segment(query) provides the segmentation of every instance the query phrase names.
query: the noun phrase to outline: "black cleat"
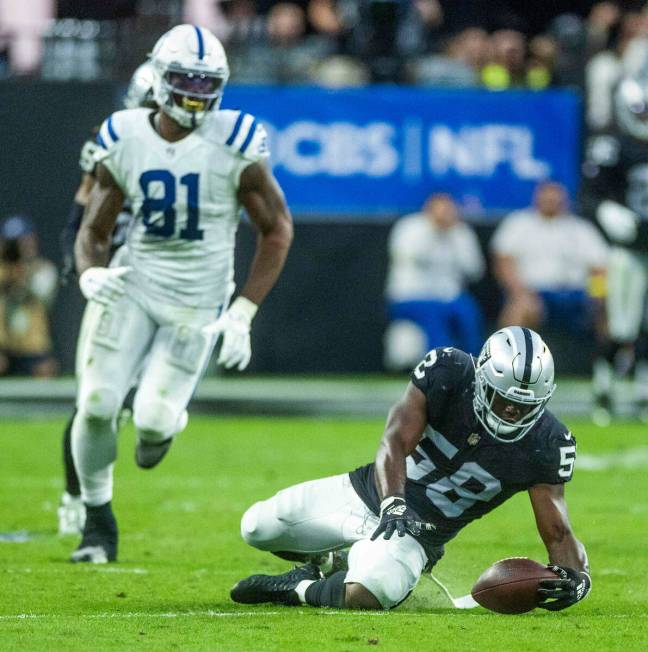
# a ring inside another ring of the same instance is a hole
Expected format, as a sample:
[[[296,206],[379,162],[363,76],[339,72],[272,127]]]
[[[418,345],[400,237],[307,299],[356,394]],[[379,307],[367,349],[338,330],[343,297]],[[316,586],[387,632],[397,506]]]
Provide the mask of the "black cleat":
[[[167,453],[170,448],[173,441],[173,436],[160,442],[150,443],[138,438],[135,450],[135,459],[136,463],[140,468],[147,469],[151,469],[158,465]]]
[[[301,605],[295,589],[302,580],[316,580],[323,579],[319,567],[311,562],[282,574],[273,576],[269,575],[253,575],[240,581],[231,589],[230,596],[233,601],[245,604],[255,604],[267,602],[293,606]]]
[[[327,578],[341,570],[348,571],[348,550],[336,550],[334,551],[312,556],[309,560],[317,565],[325,578]]]
[[[111,503],[109,502],[101,506],[96,507],[86,506],[86,520],[80,544],[72,554],[70,560],[74,563],[83,562],[87,563],[102,564],[116,561],[118,544],[118,530],[116,521],[111,508]]]

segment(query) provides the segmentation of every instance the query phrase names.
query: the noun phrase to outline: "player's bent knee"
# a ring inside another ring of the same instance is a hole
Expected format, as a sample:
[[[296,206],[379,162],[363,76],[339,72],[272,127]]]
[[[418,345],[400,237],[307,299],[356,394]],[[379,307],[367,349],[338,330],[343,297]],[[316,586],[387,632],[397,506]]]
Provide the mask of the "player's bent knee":
[[[121,406],[119,397],[113,389],[106,387],[104,388],[96,388],[81,397],[78,407],[79,413],[84,417],[89,419],[106,420],[110,420],[116,416]]]
[[[379,539],[372,541],[366,539],[357,542],[351,547],[349,555],[349,569],[346,579],[347,583],[356,583],[360,585],[374,597],[384,609],[393,608],[407,598],[416,585],[427,559],[422,547],[410,537],[403,539],[394,536],[391,540]]]
[[[133,421],[139,432],[139,436],[148,440],[159,440],[166,439],[176,433],[177,425],[179,421],[179,415],[167,404],[161,401],[136,402],[134,408]]]
[[[365,587],[359,583],[348,583],[346,587],[345,599],[346,607],[350,609],[369,610],[382,610],[383,607],[378,599]]]
[[[267,506],[268,501],[254,503],[244,514],[241,520],[241,535],[245,542],[252,546],[261,550],[271,551],[278,549],[275,544],[277,544],[283,531],[281,524],[274,516],[274,511]]]

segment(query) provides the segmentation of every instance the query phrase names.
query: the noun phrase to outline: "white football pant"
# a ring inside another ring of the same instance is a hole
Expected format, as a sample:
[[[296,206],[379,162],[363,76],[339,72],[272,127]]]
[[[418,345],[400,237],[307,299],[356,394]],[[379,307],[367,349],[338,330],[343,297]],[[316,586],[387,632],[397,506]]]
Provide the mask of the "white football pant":
[[[620,247],[614,247],[611,251],[608,262],[608,277],[607,281],[608,289],[606,305],[608,316],[609,336],[615,341],[625,343],[631,343],[635,341],[646,318],[646,295],[648,288],[648,257],[636,253]]]
[[[77,411],[72,430],[72,451],[80,481],[83,501],[92,506],[104,504],[112,499],[112,468],[117,454],[116,423],[124,398],[139,374],[139,386],[134,399],[133,418],[139,438],[153,442],[165,440],[174,435],[186,425],[183,415],[213,348],[214,340],[203,335],[200,328],[216,319],[218,310],[165,304],[151,300],[129,287],[127,293],[109,307],[90,301],[87,305],[80,332],[76,363],[78,384]]]
[[[270,499],[256,503],[245,512],[241,522],[241,535],[247,543],[261,550],[275,552],[320,553],[351,546],[348,559],[349,567],[344,583],[359,583],[372,593],[385,609],[393,607],[406,598],[416,585],[427,562],[427,556],[422,546],[410,534],[400,538],[396,532],[388,541],[381,536],[374,541],[369,539],[380,521],[367,507],[353,488],[348,473],[299,484],[280,491]]]

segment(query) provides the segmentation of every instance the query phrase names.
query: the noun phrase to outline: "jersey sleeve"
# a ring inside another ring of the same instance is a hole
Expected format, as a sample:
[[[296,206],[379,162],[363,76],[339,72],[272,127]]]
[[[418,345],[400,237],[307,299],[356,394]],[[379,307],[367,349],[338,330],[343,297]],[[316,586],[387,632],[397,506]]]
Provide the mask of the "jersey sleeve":
[[[102,124],[97,135],[96,141],[99,147],[95,154],[96,161],[106,167],[122,190],[125,188],[125,178],[123,167],[124,135],[127,130],[127,125],[121,114],[123,112],[117,112],[108,117]]]
[[[534,484],[561,484],[570,481],[573,475],[576,457],[576,440],[567,427],[554,418],[552,424],[546,435],[545,440],[537,466]]]
[[[474,373],[474,367],[470,355],[458,349],[448,347],[434,349],[428,352],[423,360],[414,369],[410,378],[411,382],[426,395],[428,407],[428,417],[432,420],[439,418],[447,407],[447,402],[453,395],[464,379],[467,374]]]
[[[231,121],[226,130],[227,134],[225,143],[233,152],[237,158],[234,168],[234,180],[237,187],[242,171],[251,164],[267,160],[270,154],[268,143],[267,133],[263,125],[253,115],[240,111],[232,112]]]

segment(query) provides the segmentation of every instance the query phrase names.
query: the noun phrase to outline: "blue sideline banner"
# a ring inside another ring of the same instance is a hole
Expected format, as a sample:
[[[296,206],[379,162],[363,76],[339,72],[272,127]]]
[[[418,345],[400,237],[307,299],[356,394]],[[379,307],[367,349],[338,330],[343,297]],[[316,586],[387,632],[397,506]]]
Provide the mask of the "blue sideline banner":
[[[552,178],[565,184],[573,197],[578,185],[579,170],[581,106],[579,96],[567,91],[543,92],[421,89],[383,86],[360,89],[329,90],[311,87],[227,87],[223,108],[239,108],[258,117],[268,130],[273,168],[294,213],[348,216],[388,216],[418,209],[431,192],[450,192],[461,204],[466,213],[476,216],[497,213],[528,206],[537,181]]]

